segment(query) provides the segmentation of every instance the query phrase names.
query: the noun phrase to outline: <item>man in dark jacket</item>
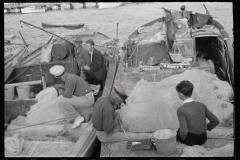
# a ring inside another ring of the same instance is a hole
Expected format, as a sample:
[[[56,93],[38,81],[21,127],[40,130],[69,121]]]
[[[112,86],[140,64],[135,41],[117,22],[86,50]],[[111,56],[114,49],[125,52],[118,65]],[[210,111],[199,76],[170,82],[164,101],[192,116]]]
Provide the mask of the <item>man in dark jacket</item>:
[[[88,83],[95,85],[101,85],[101,89],[103,89],[103,82],[106,78],[107,73],[105,64],[104,63],[104,58],[100,51],[96,50],[94,47],[94,42],[91,40],[87,40],[86,43],[86,48],[90,55],[91,60],[91,64],[90,66],[86,65],[83,66],[87,81],[88,81]]]
[[[219,120],[218,119],[212,112],[208,110],[207,106],[200,102],[193,101],[191,97],[194,86],[193,85],[190,81],[184,80],[183,79],[176,87],[177,92],[180,99],[183,100],[183,105],[178,108],[177,110],[177,114],[179,121],[180,128],[177,132],[177,141],[178,141],[185,144],[190,146],[197,145],[201,145],[205,143],[207,139],[207,130],[210,131],[214,128],[219,124]],[[210,121],[207,125],[206,121],[206,118]]]
[[[143,139],[153,138],[153,135],[150,133],[136,133],[124,132],[123,128],[122,127],[122,122],[120,116],[116,111],[117,109],[121,109],[121,105],[122,101],[125,105],[126,103],[125,98],[126,100],[128,96],[125,93],[122,87],[119,86],[118,88],[114,87],[114,92],[110,95],[106,97],[100,97],[95,103],[93,109],[93,118],[92,116],[93,127],[97,130],[96,134],[98,138],[101,142],[113,142],[130,140]]]

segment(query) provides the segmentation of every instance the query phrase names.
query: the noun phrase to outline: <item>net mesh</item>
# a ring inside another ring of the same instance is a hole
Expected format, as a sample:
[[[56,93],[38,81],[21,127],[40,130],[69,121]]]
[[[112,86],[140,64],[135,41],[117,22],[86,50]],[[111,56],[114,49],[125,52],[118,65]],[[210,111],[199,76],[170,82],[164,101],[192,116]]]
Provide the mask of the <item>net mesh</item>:
[[[178,119],[176,113],[177,108],[181,106],[182,102],[179,98],[175,88],[178,83],[183,80],[188,80],[193,83],[194,87],[192,98],[197,101],[204,103],[208,108],[211,111],[216,115],[221,122],[229,116],[233,111],[233,106],[230,102],[233,96],[233,91],[230,85],[226,82],[220,80],[214,75],[210,73],[203,70],[191,69],[192,70],[187,70],[181,74],[173,75],[159,82],[148,82],[142,79],[138,82],[130,94],[127,100],[128,103],[127,106],[123,106],[119,112],[122,118],[124,123],[124,127],[128,130],[132,132],[152,132],[157,130],[166,128],[175,129],[179,128]]]

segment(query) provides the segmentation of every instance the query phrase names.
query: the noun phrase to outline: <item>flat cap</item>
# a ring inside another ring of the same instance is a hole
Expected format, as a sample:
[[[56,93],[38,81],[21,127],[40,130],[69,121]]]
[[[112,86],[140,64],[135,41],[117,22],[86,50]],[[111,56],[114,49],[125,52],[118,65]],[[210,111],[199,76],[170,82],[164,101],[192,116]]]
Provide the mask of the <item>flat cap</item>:
[[[115,92],[122,98],[124,104],[126,104],[126,101],[125,101],[128,97],[124,91],[121,87],[114,87]]]

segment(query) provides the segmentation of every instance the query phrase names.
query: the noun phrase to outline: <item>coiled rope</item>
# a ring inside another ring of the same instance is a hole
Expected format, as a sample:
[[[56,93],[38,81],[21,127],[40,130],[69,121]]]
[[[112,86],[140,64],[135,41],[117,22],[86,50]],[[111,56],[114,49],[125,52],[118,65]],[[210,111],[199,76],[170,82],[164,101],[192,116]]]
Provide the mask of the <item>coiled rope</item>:
[[[14,154],[15,155],[21,153],[23,148],[24,140],[21,136],[20,138],[18,134],[13,135],[15,136],[9,138],[6,140],[5,141],[5,148],[10,154]]]

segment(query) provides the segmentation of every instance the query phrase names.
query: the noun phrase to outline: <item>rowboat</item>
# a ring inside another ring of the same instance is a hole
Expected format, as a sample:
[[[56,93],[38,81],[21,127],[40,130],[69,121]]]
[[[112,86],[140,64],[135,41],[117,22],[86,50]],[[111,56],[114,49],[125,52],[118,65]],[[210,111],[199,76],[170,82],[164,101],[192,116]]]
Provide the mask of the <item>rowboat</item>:
[[[78,29],[83,27],[85,25],[83,23],[79,23],[67,24],[59,24],[47,23],[43,22],[41,23],[43,28],[49,28],[62,27],[70,29]]]
[[[36,98],[20,99],[15,89],[14,91],[14,97],[10,100],[5,100],[5,124],[14,127],[14,129],[7,129],[5,132],[5,140],[12,137],[13,135],[17,134],[24,138],[25,142],[25,150],[16,156],[5,151],[5,157],[41,157],[48,156],[81,157],[90,157],[92,154],[98,142],[95,131],[92,125],[91,120],[87,123],[83,123],[77,128],[68,133],[76,135],[79,137],[73,141],[63,137],[47,137],[45,134],[59,131],[65,126],[61,125],[48,125],[40,124],[32,127],[16,125],[11,125],[11,122],[19,116],[26,116],[26,113],[30,110],[31,106],[37,103]],[[71,42],[80,35],[84,42],[91,37],[96,43],[96,48],[104,55],[105,61],[108,71],[107,77],[103,91],[101,91],[95,96],[95,100],[102,95],[107,96],[112,88],[112,84],[115,71],[116,71],[112,65],[116,63],[118,50],[104,47],[111,44],[110,38],[102,33],[92,30],[86,30],[74,35],[63,37],[69,40],[69,42],[57,42],[61,39],[55,39],[51,37],[44,45],[39,47],[25,58],[22,63],[13,67],[8,67],[8,76],[5,75],[5,87],[14,86],[18,86],[23,84],[31,86],[30,92],[34,95],[38,94],[43,88],[43,83],[48,87],[62,82],[49,73],[50,68],[55,65],[61,65],[65,67],[66,72],[77,74],[76,62],[73,58],[73,54],[66,53],[67,56],[62,59],[59,59],[53,56],[51,62],[41,62],[41,55],[43,48],[49,45],[53,45],[52,55],[55,55],[59,53],[58,51],[64,52],[68,52],[72,46]],[[59,147],[58,154],[51,152],[57,145]],[[42,81],[42,74],[44,77],[45,81]],[[36,147],[28,147],[33,144]],[[41,152],[37,151],[41,148]],[[40,71],[40,64],[42,69]]]
[[[112,2],[114,3],[110,3],[98,2],[100,3],[96,3],[98,4],[98,8],[100,9],[111,8],[119,6],[123,3],[120,2],[118,3],[116,2],[117,3]]]
[[[44,8],[37,7],[33,6],[29,6],[29,7],[22,8],[21,11],[23,13],[33,13],[46,12],[46,9]]]
[[[128,40],[124,42],[122,49],[120,61],[117,66],[116,74],[113,85],[121,85],[129,96],[135,92],[133,91],[145,92],[145,90],[141,90],[139,82],[140,80],[144,83],[152,82],[152,85],[164,80],[169,77],[172,77],[194,68],[198,70],[204,70],[216,75],[220,80],[225,81],[234,89],[233,49],[229,39],[223,31],[221,32],[216,28],[211,25],[206,25],[201,28],[190,29],[184,19],[176,17],[181,16],[180,12],[172,12],[170,17],[174,22],[178,28],[175,33],[176,39],[171,46],[167,41],[170,30],[169,25],[169,21],[165,22],[167,16],[169,16],[169,11],[166,17],[158,18],[143,25],[134,31],[128,36]],[[141,145],[134,145],[131,140],[122,141],[107,143],[101,143],[101,153],[100,157],[157,157],[162,156],[157,150],[157,141],[154,145],[154,139],[148,139],[148,144],[142,143],[145,139],[132,141]],[[150,103],[144,102],[144,98],[136,98],[135,103],[137,108],[141,108],[137,114],[136,110],[133,105],[122,106],[122,109],[118,110],[122,120],[122,128],[129,131],[131,126],[136,129],[135,134],[139,133],[142,128],[146,126],[146,130],[152,126],[155,118],[158,121],[158,117],[153,117],[149,114],[145,117],[143,116],[149,113],[156,113],[155,107],[153,111],[148,107],[152,105]],[[209,137],[203,147],[214,149],[224,146],[229,143],[233,146],[234,139],[228,135],[227,137],[217,137],[215,133],[220,133],[218,126],[212,135],[213,137]],[[215,54],[220,57],[220,62],[213,59],[202,61],[198,59],[198,47],[206,42],[216,47],[216,52],[208,52],[208,54]],[[178,150],[173,157],[179,157],[182,155],[183,151],[180,144],[174,144]],[[156,93],[150,90],[145,96],[148,97],[152,97]],[[190,60],[191,62],[187,66],[183,66],[185,60]],[[232,152],[229,153],[221,156],[233,156]],[[225,126],[223,128],[229,131],[233,129]],[[137,123],[132,122],[135,117],[137,119]],[[162,144],[162,147],[167,147],[169,144]],[[128,134],[124,131],[126,139]],[[235,105],[229,102],[229,106]],[[145,95],[139,95],[139,97],[143,97]],[[132,110],[135,114],[130,114]],[[150,123],[146,123],[148,118]],[[154,96],[156,99],[161,97]],[[134,101],[134,98],[128,101]],[[139,106],[145,104],[142,108]],[[158,93],[162,93],[160,89]],[[144,111],[143,107],[147,107]],[[163,119],[159,119],[161,123]],[[149,133],[153,131],[145,131]],[[172,127],[166,126],[168,128]],[[161,145],[159,141],[159,146]]]

